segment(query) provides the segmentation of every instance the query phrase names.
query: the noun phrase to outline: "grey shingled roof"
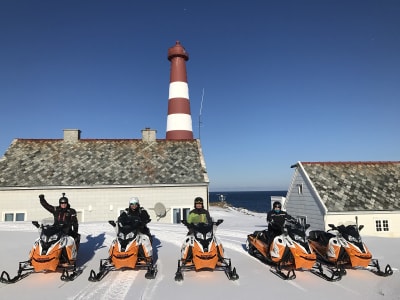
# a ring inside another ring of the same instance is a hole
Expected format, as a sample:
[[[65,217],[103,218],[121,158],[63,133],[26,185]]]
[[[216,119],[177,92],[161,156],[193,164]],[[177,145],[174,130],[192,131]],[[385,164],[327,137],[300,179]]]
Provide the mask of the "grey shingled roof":
[[[15,139],[0,161],[0,187],[64,186],[121,185],[172,184],[182,184],[205,183],[208,179],[203,175],[206,171],[201,163],[201,152],[197,140],[158,140],[151,142],[147,142],[140,140],[118,139],[108,139],[103,140],[85,139],[72,143],[57,139],[48,140],[40,139]]]
[[[400,210],[400,162],[301,162],[302,165],[318,192],[329,212],[355,211],[372,210]]]

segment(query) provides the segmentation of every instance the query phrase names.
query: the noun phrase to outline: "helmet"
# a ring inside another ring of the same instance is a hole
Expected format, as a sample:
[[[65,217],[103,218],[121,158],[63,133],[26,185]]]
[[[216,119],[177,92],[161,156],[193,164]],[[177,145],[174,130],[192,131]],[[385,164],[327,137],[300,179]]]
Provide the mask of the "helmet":
[[[277,208],[281,209],[282,207],[281,203],[279,201],[275,201],[273,204],[273,208]]]
[[[196,197],[194,200],[194,205],[198,204],[202,204],[203,206],[204,202],[203,204],[203,199],[200,197]]]
[[[59,200],[59,204],[66,203],[68,204],[68,199],[69,198],[65,197],[65,193],[62,193],[62,196]]]
[[[203,199],[201,197],[197,197],[194,199],[194,203],[196,204],[200,203],[203,204]]]
[[[130,197],[129,205],[130,205],[134,204],[139,205],[139,199],[136,197],[132,197],[131,199]]]

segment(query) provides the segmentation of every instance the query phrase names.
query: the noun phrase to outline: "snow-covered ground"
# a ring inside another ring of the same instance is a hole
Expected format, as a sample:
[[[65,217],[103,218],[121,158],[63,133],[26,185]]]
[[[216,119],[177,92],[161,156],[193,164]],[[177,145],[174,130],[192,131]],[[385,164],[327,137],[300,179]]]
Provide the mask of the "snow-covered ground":
[[[394,275],[387,277],[379,277],[368,271],[362,270],[349,270],[347,275],[337,282],[328,282],[307,271],[302,272],[296,271],[297,279],[290,281],[284,281],[269,271],[270,267],[262,263],[248,254],[245,248],[247,234],[265,228],[265,220],[266,214],[241,211],[229,208],[211,207],[210,212],[214,219],[224,219],[224,223],[219,226],[216,234],[224,245],[226,257],[230,258],[240,277],[237,281],[229,281],[223,271],[184,272],[184,281],[176,282],[174,278],[180,253],[180,248],[187,231],[184,225],[163,224],[153,220],[149,227],[154,236],[155,254],[157,261],[158,273],[155,279],[149,280],[144,277],[145,271],[120,271],[110,272],[101,282],[89,282],[88,277],[91,269],[98,271],[100,258],[107,258],[108,248],[115,234],[113,227],[106,223],[84,223],[79,226],[82,235],[80,251],[78,255],[78,266],[84,267],[83,273],[72,282],[61,282],[59,273],[45,273],[33,274],[14,284],[0,284],[0,299],[147,299],[188,299],[193,300],[202,299],[294,299],[364,299],[400,299],[400,239],[380,238],[364,236],[364,240],[374,256],[384,266],[389,263],[394,271]],[[37,229],[32,226],[30,222],[15,223],[1,222],[0,227],[0,236],[2,243],[0,250],[0,271],[6,270],[12,277],[17,274],[18,262],[27,259],[30,248],[37,237]]]

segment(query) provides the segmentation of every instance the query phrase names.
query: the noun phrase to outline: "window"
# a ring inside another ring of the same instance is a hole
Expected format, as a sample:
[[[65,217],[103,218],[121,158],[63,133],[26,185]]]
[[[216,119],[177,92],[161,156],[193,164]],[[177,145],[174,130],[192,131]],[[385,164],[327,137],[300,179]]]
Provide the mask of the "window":
[[[306,225],[307,221],[307,217],[305,216],[295,216],[301,225],[302,224],[304,226]]]
[[[4,214],[4,221],[7,222],[21,221],[25,221],[25,213],[17,212],[18,213],[10,212]]]
[[[378,232],[385,231],[389,231],[389,224],[388,220],[375,220],[376,226],[376,231]]]
[[[297,188],[298,192],[299,195],[303,194],[303,184],[297,184]]]
[[[383,225],[383,231],[389,231],[389,227],[388,220],[384,220],[382,221]]]
[[[23,213],[16,213],[15,216],[15,221],[24,221],[25,219],[25,214]]]
[[[190,211],[190,208],[173,208],[172,213],[173,222],[174,224],[178,224],[181,223],[181,220],[186,220]]]

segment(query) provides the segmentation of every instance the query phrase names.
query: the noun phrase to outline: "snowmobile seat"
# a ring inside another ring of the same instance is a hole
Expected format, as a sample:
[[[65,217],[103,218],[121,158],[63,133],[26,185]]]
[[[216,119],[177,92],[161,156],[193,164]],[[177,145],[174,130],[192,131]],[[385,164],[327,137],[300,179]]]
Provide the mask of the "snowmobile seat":
[[[267,234],[266,230],[261,230],[263,231],[256,231],[254,232],[254,236],[258,239],[263,240],[261,241],[267,242]]]

